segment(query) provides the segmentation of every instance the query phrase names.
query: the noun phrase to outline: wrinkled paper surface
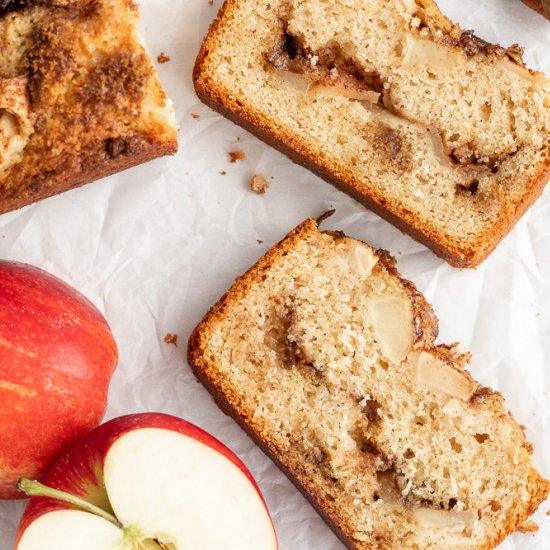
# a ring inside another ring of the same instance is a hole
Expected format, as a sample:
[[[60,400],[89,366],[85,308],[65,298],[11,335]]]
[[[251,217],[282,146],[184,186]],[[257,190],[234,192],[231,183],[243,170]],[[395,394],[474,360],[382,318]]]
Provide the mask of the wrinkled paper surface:
[[[535,446],[534,460],[546,477],[550,477],[550,188],[481,267],[464,272],[450,267],[425,248],[326,183],[201,104],[192,91],[191,71],[200,43],[221,2],[204,0],[142,0],[142,30],[153,58],[164,51],[172,60],[157,67],[176,109],[180,127],[180,151],[176,157],[160,159],[84,187],[0,217],[0,257],[38,265],[77,287],[105,313],[120,347],[120,362],[110,389],[107,418],[142,411],[161,411],[183,417],[216,435],[242,458],[260,484],[276,525],[281,550],[341,550],[343,546],[297,490],[231,419],[220,412],[204,388],[197,383],[185,359],[187,338],[206,310],[227,290],[234,277],[246,270],[273,244],[303,219],[336,207],[337,213],[324,224],[392,252],[398,259],[399,270],[422,290],[440,318],[440,342],[459,342],[474,354],[471,370],[477,381],[502,391],[509,407]],[[525,46],[528,66],[550,74],[550,24],[518,0],[439,0],[444,12],[487,40],[507,45],[517,42]],[[514,534],[501,546],[502,550],[541,550],[550,548],[550,502],[546,501],[534,517],[541,529],[534,535]],[[0,550],[11,550],[24,502],[0,502]],[[250,191],[249,180],[255,173],[265,173],[271,185],[263,197]],[[240,148],[247,154],[245,160],[231,164],[227,153]],[[179,335],[177,348],[162,341],[168,332]]]

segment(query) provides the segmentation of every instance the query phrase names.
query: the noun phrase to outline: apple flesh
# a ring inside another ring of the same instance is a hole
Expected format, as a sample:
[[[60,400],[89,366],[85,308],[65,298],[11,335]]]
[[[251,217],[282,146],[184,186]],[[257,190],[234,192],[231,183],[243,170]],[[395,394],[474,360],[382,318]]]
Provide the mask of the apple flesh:
[[[243,463],[223,444],[199,428],[181,419],[163,414],[145,413],[116,418],[97,428],[81,439],[57,461],[43,479],[43,485],[82,500],[86,505],[79,508],[58,498],[39,496],[31,498],[20,525],[15,550],[237,550],[277,550],[277,542],[272,522],[258,487]],[[88,511],[90,506],[99,508],[98,513]]]
[[[14,262],[0,261],[0,498],[21,498],[15,487],[19,476],[39,478],[60,452],[76,439],[101,423],[105,411],[109,382],[117,364],[118,356],[117,347],[107,322],[95,306],[74,289],[55,277],[35,267]]]

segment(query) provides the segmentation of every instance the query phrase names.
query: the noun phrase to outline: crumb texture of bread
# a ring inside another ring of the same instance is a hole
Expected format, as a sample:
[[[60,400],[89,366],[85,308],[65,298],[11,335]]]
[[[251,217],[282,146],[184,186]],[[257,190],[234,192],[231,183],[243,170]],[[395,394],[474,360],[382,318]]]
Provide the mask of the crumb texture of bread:
[[[265,194],[265,193],[269,186],[269,184],[267,180],[263,174],[255,174],[251,180],[250,184],[251,188],[255,193],[260,194]]]
[[[229,152],[229,155],[230,163],[236,163],[246,158],[246,154],[241,150],[237,150]]]
[[[531,462],[532,449],[522,430],[505,407],[502,395],[475,382],[466,368],[470,355],[460,353],[455,346],[435,345],[438,322],[429,304],[410,282],[401,278],[390,255],[339,233],[321,233],[315,220],[307,220],[267,253],[249,272],[242,276],[196,328],[189,341],[189,360],[197,375],[225,411],[232,415],[279,465],[311,501],[349,548],[358,550],[427,549],[448,550],[493,548],[524,523],[549,493],[550,483],[541,477]]]
[[[0,2],[0,214],[162,155],[175,153],[177,149],[177,130],[174,112],[158,78],[137,27],[139,18],[137,6],[132,0],[11,0]]]
[[[456,266],[474,266],[485,258],[540,193],[550,173],[550,86],[547,77],[524,67],[518,45],[507,49],[487,43],[444,17],[432,0],[276,0],[268,2],[252,0],[227,0],[203,45],[195,66],[194,81],[199,97],[400,226]]]

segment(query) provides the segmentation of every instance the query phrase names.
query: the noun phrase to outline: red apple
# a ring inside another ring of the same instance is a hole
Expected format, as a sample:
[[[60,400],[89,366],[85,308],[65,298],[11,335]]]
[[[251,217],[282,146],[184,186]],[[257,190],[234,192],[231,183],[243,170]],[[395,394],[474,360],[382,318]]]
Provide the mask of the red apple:
[[[108,387],[118,359],[117,347],[107,323],[95,306],[74,289],[55,277],[37,268],[24,264],[0,261],[0,498],[21,498],[15,487],[19,476],[39,478],[58,454],[77,438],[97,426],[101,421],[105,411]]]
[[[199,428],[179,418],[163,414],[145,413],[116,418],[97,428],[82,438],[56,462],[44,477],[41,484],[22,479],[18,486],[32,497],[19,527],[15,550],[261,550],[277,550],[277,542],[273,526],[264,501],[254,480],[242,462],[223,444]]]

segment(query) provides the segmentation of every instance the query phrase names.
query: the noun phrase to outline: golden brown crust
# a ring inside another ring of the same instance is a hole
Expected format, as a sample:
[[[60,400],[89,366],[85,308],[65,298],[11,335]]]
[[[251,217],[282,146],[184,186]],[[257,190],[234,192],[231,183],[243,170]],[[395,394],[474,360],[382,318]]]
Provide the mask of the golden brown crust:
[[[216,378],[215,358],[208,353],[208,342],[211,332],[226,315],[230,315],[233,305],[242,302],[250,289],[261,283],[265,275],[278,260],[294,249],[295,245],[313,232],[318,232],[318,220],[306,219],[281,241],[272,247],[257,263],[244,274],[236,279],[229,291],[211,308],[190,336],[188,344],[188,360],[197,379],[205,386],[223,412],[233,418],[258,445],[277,465],[310,502],[329,526],[348,548],[354,550],[367,550],[381,547],[353,539],[351,528],[347,530],[340,513],[333,503],[320,492],[314,489],[306,474],[287,456],[279,450],[275,442],[270,439],[268,430],[262,429],[261,422],[231,390],[223,379]],[[494,533],[485,546],[476,548],[480,550],[489,550],[495,547],[518,528],[538,507],[547,496],[550,489],[550,483],[539,476],[532,470],[528,486],[536,488],[529,501],[515,510],[515,514],[501,531]],[[426,332],[425,339],[426,349],[432,348],[436,332],[437,319],[430,306],[412,283],[401,278],[395,268],[395,261],[386,251],[377,251],[383,268],[396,275],[417,302],[415,313],[423,317],[422,327]],[[496,407],[494,399],[502,406],[502,395],[487,388],[480,387],[476,393],[477,405],[489,408]],[[454,357],[455,364],[461,362],[452,346],[439,346],[434,350],[444,361]],[[525,443],[525,437],[521,429],[517,427],[517,436]],[[338,233],[332,237],[338,239],[344,236]],[[467,371],[463,371],[465,375],[471,378]]]
[[[177,149],[177,136],[168,101],[149,58],[136,33],[137,9],[132,0],[48,0],[4,1],[0,5],[0,45],[6,61],[0,63],[0,81],[13,81],[17,78],[25,82],[26,123],[31,129],[19,152],[12,156],[12,161],[3,163],[0,153],[0,214],[161,156],[175,153]],[[0,114],[4,106],[0,96]]]
[[[226,93],[209,76],[209,50],[216,48],[217,29],[232,18],[232,11],[237,10],[239,0],[226,0],[212,24],[194,64],[193,79],[195,90],[200,100],[213,109],[286,155],[294,162],[300,164],[346,193],[398,228],[423,244],[454,267],[463,268],[473,268],[483,262],[541,194],[550,177],[550,151],[538,171],[526,187],[524,195],[502,214],[498,222],[473,245],[449,239],[429,223],[419,219],[411,212],[370,187],[367,193],[359,183],[351,170],[343,171],[321,155],[308,143],[294,135],[279,128],[261,114],[245,108],[239,98]],[[456,47],[465,47],[467,41],[471,49],[474,42],[480,50],[482,40],[466,32],[466,36],[458,37]],[[507,56],[515,63],[522,64],[516,49],[508,50],[494,46],[494,55]],[[435,7],[441,24],[453,25]],[[432,0],[424,0],[425,5],[435,6]]]
[[[530,7],[546,17],[550,20],[550,0],[521,0]]]
[[[41,185],[30,185],[20,192],[2,196],[0,202],[0,214],[15,210],[60,193],[74,189],[97,180],[114,174],[162,156],[172,155],[177,152],[176,144],[153,142],[143,144],[139,152],[134,152],[127,154],[121,154],[115,158],[111,158],[103,151],[96,151],[86,157],[80,157],[72,169],[63,170],[62,176],[49,177],[47,172],[43,174],[44,179]]]

